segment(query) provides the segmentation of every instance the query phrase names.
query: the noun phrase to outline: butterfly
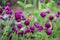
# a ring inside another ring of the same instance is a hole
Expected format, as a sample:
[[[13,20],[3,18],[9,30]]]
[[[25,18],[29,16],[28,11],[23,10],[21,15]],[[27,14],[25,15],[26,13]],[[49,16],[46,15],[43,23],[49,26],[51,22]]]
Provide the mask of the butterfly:
[[[31,14],[27,16],[27,20],[33,21],[32,20],[32,15]]]

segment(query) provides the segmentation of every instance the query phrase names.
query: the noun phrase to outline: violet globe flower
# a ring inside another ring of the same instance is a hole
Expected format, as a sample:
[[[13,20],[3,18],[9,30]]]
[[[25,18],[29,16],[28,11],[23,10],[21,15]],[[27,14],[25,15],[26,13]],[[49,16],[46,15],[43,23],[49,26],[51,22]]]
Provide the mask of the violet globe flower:
[[[34,29],[34,26],[30,26],[30,30],[33,31],[34,31],[35,27]]]
[[[25,20],[24,24],[27,26],[31,23],[30,22],[29,20]]]
[[[21,33],[22,35],[27,33],[26,30],[22,30]]]
[[[60,1],[59,2],[58,0],[57,5],[60,6]]]
[[[39,26],[37,22],[35,22],[34,25],[37,29]]]
[[[20,29],[21,29],[22,25],[21,24],[17,24],[17,28]]]
[[[5,26],[5,25],[3,23],[1,26],[3,30]]]
[[[49,17],[50,20],[53,20],[54,18],[51,14]]]
[[[16,31],[16,27],[12,27],[12,31]]]
[[[25,31],[29,33],[30,32],[31,32],[30,28],[29,28]]]
[[[41,4],[43,1],[44,0],[40,0]]]
[[[49,35],[53,34],[52,33],[52,31],[48,29],[47,31],[46,29],[46,34]]]
[[[0,9],[0,13],[1,15],[3,11],[1,7]]]
[[[17,20],[21,18],[20,12],[15,12],[15,19]]]
[[[7,7],[8,6],[11,6],[11,3],[10,2],[6,2]]]
[[[45,17],[46,16],[46,12],[41,12],[40,15],[41,17]]]
[[[44,29],[43,26],[39,26],[37,29],[37,30],[42,31]]]
[[[3,6],[2,9],[9,11],[11,11],[11,8],[7,6]]]
[[[8,14],[12,15],[12,11],[6,11],[6,14]]]
[[[51,27],[51,25],[48,21],[47,23],[46,21],[45,26],[47,28]]]
[[[12,16],[9,16],[9,20],[11,17]]]
[[[59,14],[56,14],[56,17],[59,17]]]
[[[21,19],[18,19],[15,21],[20,22],[21,22]]]
[[[60,11],[59,10],[58,15],[60,15]]]

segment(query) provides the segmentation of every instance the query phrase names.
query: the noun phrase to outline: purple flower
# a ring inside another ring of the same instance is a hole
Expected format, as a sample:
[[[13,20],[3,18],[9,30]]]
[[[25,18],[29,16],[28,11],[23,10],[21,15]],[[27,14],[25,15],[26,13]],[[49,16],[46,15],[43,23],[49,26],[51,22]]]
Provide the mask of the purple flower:
[[[51,11],[47,11],[45,12],[49,14],[50,12]]]
[[[58,15],[60,15],[60,11],[59,10]]]
[[[12,31],[15,31],[17,29],[14,27],[12,27]]]
[[[6,2],[7,7],[8,6],[11,6],[11,3],[10,2]]]
[[[45,17],[46,16],[46,12],[41,12],[40,15],[41,17]]]
[[[9,16],[9,20],[11,17],[12,16]]]
[[[46,29],[46,34],[49,35],[53,34],[52,33],[52,31],[48,29],[47,31]]]
[[[11,16],[12,12],[13,11],[6,11],[6,14],[10,14]]]
[[[29,33],[30,32],[31,32],[30,28],[29,28],[25,31]]]
[[[59,14],[56,14],[56,17],[59,17]]]
[[[5,26],[4,24],[1,25],[2,27],[3,30]]]
[[[7,6],[3,6],[2,10],[3,9],[4,9],[8,11],[11,11],[11,8]]]
[[[60,6],[60,1],[59,2],[58,0],[57,5]]]
[[[26,30],[22,30],[21,33],[22,35],[27,33]]]
[[[30,22],[29,20],[25,20],[24,24],[27,26],[31,23]]]
[[[22,20],[25,20],[25,18],[22,14]]]
[[[49,17],[50,20],[53,20],[54,18],[51,14]]]
[[[40,0],[41,4],[43,1],[44,0]]]
[[[20,12],[15,12],[15,18],[16,20],[21,18],[21,16]]]
[[[39,30],[40,30],[40,31],[44,29],[43,26],[40,26],[36,29]]]
[[[20,29],[21,29],[22,25],[21,24],[17,24],[17,28]]]
[[[1,15],[3,11],[1,7],[0,9],[0,13]]]
[[[50,23],[48,22],[46,22],[45,27],[47,28],[51,27]]]
[[[37,29],[39,26],[37,22],[35,22],[34,25]]]
[[[18,22],[21,22],[21,20],[19,19],[15,20]]]
[[[34,31],[35,27],[34,29],[34,26],[30,26],[30,30],[33,31]]]

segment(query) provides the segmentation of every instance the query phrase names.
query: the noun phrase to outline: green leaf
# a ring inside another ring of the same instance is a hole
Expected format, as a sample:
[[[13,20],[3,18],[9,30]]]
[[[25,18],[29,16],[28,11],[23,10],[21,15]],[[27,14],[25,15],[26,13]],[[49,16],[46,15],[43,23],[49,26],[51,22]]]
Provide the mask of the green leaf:
[[[0,24],[3,23],[5,22],[2,20],[0,20]]]
[[[32,7],[34,6],[31,4],[27,4],[25,7],[27,8]]]

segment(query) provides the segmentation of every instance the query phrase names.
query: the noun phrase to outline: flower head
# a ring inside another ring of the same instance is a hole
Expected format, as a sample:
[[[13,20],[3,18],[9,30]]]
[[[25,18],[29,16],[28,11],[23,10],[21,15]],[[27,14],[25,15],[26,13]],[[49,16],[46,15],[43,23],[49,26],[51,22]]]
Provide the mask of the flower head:
[[[49,35],[53,34],[52,33],[52,31],[48,29],[47,31],[46,29],[46,34]]]
[[[17,28],[20,29],[21,29],[22,25],[21,24],[17,24]]]
[[[10,14],[11,16],[12,12],[13,11],[6,11],[6,14]]]
[[[46,16],[46,12],[41,12],[40,15],[41,17],[45,17]]]
[[[21,18],[21,16],[20,12],[15,12],[15,19],[17,20]]]
[[[34,31],[35,27],[34,29],[34,26],[30,26],[30,30],[33,31]]]
[[[12,31],[15,31],[17,29],[14,27],[12,27]]]
[[[37,22],[35,22],[34,25],[37,29],[39,26]]]
[[[43,1],[44,0],[40,0],[41,4]]]
[[[3,11],[1,7],[0,9],[0,13],[1,15]]]
[[[52,25],[48,22],[46,22],[45,25],[46,28],[48,28]]]
[[[24,24],[27,26],[31,23],[30,22],[29,20],[25,20]]]
[[[39,30],[40,30],[40,31],[44,29],[43,26],[40,26],[36,29]]]
[[[8,6],[11,6],[11,3],[10,2],[6,2],[7,7]]]
[[[29,33],[30,32],[31,32],[30,28],[29,28],[25,31]]]
[[[51,14],[49,17],[50,20],[53,20],[54,18]]]
[[[58,1],[57,3],[58,7],[60,5],[60,1]]]

